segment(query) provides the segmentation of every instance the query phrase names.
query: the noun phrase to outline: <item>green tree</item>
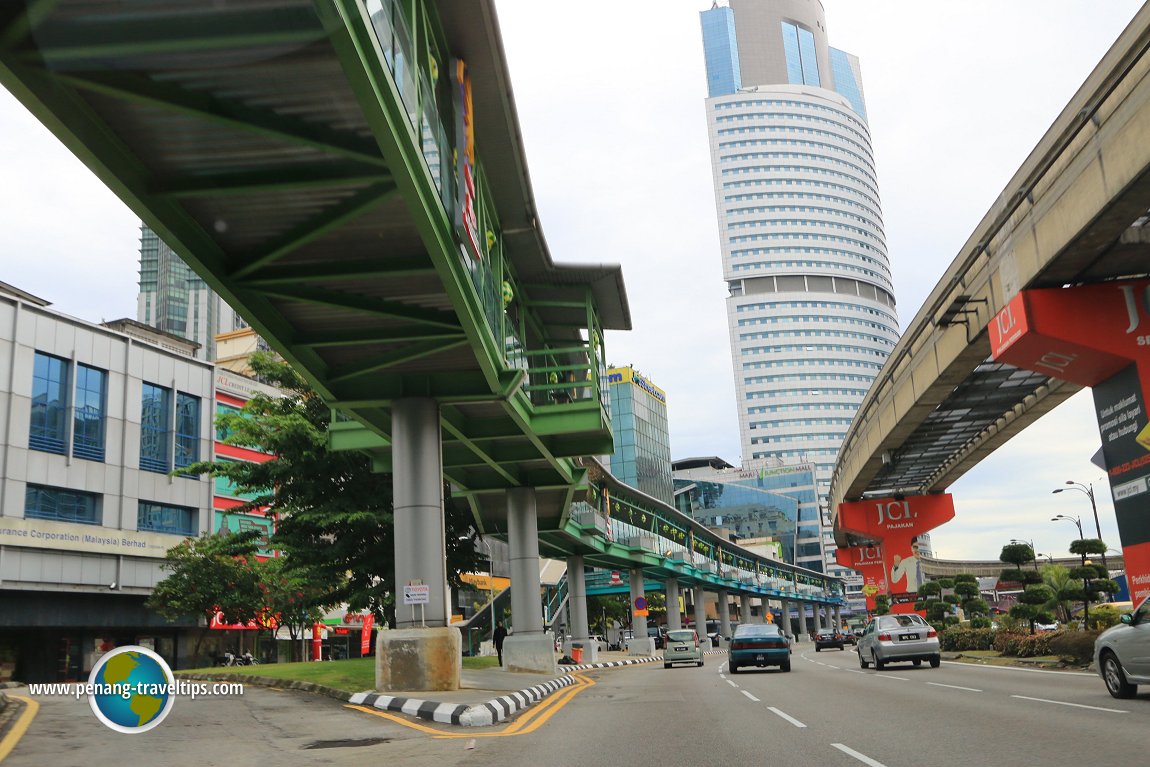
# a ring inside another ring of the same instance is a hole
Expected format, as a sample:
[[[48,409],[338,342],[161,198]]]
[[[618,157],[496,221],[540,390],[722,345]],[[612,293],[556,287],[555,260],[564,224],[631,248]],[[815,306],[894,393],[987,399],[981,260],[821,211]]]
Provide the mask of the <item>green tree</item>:
[[[193,616],[204,619],[204,626],[197,637],[192,654],[197,660],[210,623],[217,613],[223,623],[246,623],[260,617],[265,605],[259,582],[258,561],[255,554],[259,530],[239,533],[206,534],[197,538],[188,538],[168,550],[161,566],[169,574],[156,585],[145,604],[170,621]]]
[[[291,568],[286,555],[262,561],[257,568],[259,578],[258,587],[262,597],[265,610],[263,624],[274,630],[283,626],[289,633],[292,660],[300,660],[300,648],[296,640],[301,638],[305,629],[322,620],[324,614],[323,601],[327,593],[317,578],[305,568]]]
[[[1032,584],[1027,586],[1018,598],[1020,604],[1015,605],[1010,612],[1011,616],[1028,621],[1031,635],[1035,633],[1035,622],[1040,620],[1045,623],[1051,621],[1052,617],[1044,608],[1055,596],[1053,590],[1045,584]]]
[[[890,600],[888,595],[883,594],[879,594],[874,597],[875,605],[875,611],[876,615],[885,615],[890,613]]]
[[[1003,546],[1000,553],[999,560],[1005,563],[1014,565],[1016,570],[1021,570],[1024,565],[1029,564],[1035,561],[1035,554],[1033,549],[1029,544],[1023,543],[1011,544]]]
[[[1051,588],[1054,593],[1054,599],[1043,608],[1048,611],[1054,613],[1063,624],[1067,623],[1071,620],[1070,601],[1079,593],[1078,584],[1070,578],[1070,572],[1068,568],[1058,564],[1042,565],[1041,572],[1045,584]]]
[[[251,500],[233,510],[236,514],[268,507],[280,517],[271,544],[286,553],[289,568],[302,568],[323,593],[316,603],[330,605],[346,602],[352,610],[370,609],[381,621],[394,616],[394,556],[391,475],[373,472],[370,456],[354,451],[332,451],[327,447],[331,412],[311,386],[288,365],[269,354],[258,353],[251,358],[251,366],[260,379],[281,389],[283,397],[253,396],[240,413],[221,414],[216,427],[226,433],[225,443],[254,449],[275,457],[265,462],[218,461],[196,463],[188,471],[227,478],[241,493],[254,494]],[[454,585],[460,585],[459,574],[478,571],[482,559],[475,546],[470,510],[450,498],[450,487],[444,487],[448,577]]]
[[[1082,563],[1080,567],[1070,569],[1069,578],[1081,581],[1081,588],[1072,589],[1070,598],[1083,602],[1083,626],[1090,626],[1089,604],[1094,601],[1099,593],[1111,594],[1117,592],[1119,588],[1117,583],[1109,579],[1109,574],[1105,569],[1088,561],[1087,557],[1096,554],[1103,554],[1108,547],[1101,539],[1078,539],[1071,542],[1069,549],[1071,553],[1080,555]]]

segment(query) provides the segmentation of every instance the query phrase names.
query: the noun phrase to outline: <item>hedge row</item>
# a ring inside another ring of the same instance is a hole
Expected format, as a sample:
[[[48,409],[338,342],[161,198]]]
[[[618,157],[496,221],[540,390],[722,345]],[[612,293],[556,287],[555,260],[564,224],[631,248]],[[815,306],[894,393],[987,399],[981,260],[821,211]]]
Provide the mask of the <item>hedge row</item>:
[[[1094,642],[1100,631],[1065,630],[1054,632],[1039,632],[1035,634],[956,627],[951,627],[939,633],[940,647],[943,651],[994,650],[1011,657],[1027,658],[1040,656],[1055,655],[1068,662],[1079,664],[1086,664],[1092,661]]]

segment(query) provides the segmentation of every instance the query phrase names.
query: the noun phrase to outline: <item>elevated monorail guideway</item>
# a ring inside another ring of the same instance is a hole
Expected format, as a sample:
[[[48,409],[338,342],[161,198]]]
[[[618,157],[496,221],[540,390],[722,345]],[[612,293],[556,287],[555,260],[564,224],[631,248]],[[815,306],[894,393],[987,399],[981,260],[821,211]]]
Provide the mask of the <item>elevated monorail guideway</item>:
[[[1085,378],[1064,375],[1064,361],[1053,355],[1036,361],[991,352],[994,325],[1009,320],[1004,311],[1035,289],[1063,289],[1150,275],[1150,141],[1150,4],[1140,10],[1020,168],[927,299],[869,391],[847,435],[832,479],[831,500],[838,543],[847,547],[874,544],[875,539],[840,523],[843,503],[893,502],[941,492],[1000,445],[1088,383]],[[1076,319],[1088,326],[1091,312],[1083,311]],[[1127,552],[1127,569],[1142,559]],[[1150,550],[1144,558],[1150,571]]]

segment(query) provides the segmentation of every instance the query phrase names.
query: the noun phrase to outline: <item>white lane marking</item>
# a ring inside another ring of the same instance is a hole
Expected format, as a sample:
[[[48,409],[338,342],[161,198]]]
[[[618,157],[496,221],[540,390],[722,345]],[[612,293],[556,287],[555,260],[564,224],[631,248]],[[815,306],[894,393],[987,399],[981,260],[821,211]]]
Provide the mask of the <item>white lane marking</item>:
[[[790,716],[784,712],[772,706],[768,709],[790,723],[799,728],[806,728],[805,724]]]
[[[1096,680],[1099,676],[1094,672],[1062,671],[1023,668],[1004,666],[985,665],[978,663],[967,663],[956,661],[943,661],[946,665],[958,666],[975,669],[998,671],[1010,671],[1028,673],[1050,674],[1070,678]]]
[[[979,689],[972,688],[953,685],[932,682],[925,683],[929,685],[935,686],[981,693],[983,691]]]
[[[844,670],[860,674],[866,674],[867,672],[857,669],[851,669],[847,668],[849,669],[842,669]]]
[[[733,682],[733,681],[728,679],[727,682],[730,685],[734,688],[738,689],[738,685]]]
[[[871,767],[886,767],[883,764],[840,743],[832,743],[831,745],[846,754]]]
[[[1013,695],[1010,697],[1021,699],[1067,706],[1094,710],[1113,713],[1131,713],[1127,710],[1122,710],[1060,701],[1017,695]]]
[[[747,691],[742,689],[741,693],[751,700],[755,702],[761,702],[759,699]]]
[[[880,673],[875,673],[873,676],[877,678],[896,680],[903,681],[911,681],[907,678],[894,676],[892,675]]]

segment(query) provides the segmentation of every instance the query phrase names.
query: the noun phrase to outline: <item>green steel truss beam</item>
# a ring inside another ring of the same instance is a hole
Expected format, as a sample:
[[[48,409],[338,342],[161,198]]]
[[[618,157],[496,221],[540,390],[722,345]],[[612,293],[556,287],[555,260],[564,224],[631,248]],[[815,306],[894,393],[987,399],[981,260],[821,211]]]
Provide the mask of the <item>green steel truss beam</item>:
[[[228,173],[168,180],[157,182],[150,191],[155,195],[180,199],[248,195],[285,190],[289,191],[311,188],[327,188],[341,186],[373,184],[392,180],[390,173],[376,165],[365,165],[345,161],[341,162],[254,172]]]
[[[405,303],[333,290],[300,286],[286,286],[279,285],[263,288],[257,292],[265,295],[328,306],[435,327],[447,328],[460,331],[460,324],[453,313],[423,308]]]
[[[396,192],[397,186],[389,180],[361,190],[340,204],[327,209],[309,221],[305,221],[286,234],[277,242],[265,248],[263,252],[255,255],[243,265],[235,268],[231,275],[232,279],[239,279],[318,239],[352,221],[379,206]]]
[[[0,49],[13,48],[28,37],[52,12],[61,0],[28,0],[24,11],[17,13],[6,29],[0,30]]]
[[[390,257],[369,261],[349,261],[278,265],[262,268],[256,273],[241,280],[244,285],[255,288],[282,284],[294,285],[334,280],[359,280],[371,278],[394,278],[418,276],[432,276],[436,274],[425,254],[409,256]]]
[[[281,8],[272,10],[217,12],[200,16],[191,21],[161,20],[143,15],[137,18],[120,17],[114,25],[93,23],[80,20],[59,21],[43,28],[37,36],[37,59],[49,64],[58,64],[74,60],[208,51],[232,48],[251,48],[289,44],[300,45],[324,39],[326,34],[313,10],[301,8]]]
[[[297,335],[293,341],[293,345],[299,347],[319,348],[364,345],[369,344],[386,344],[455,339],[460,337],[461,330],[443,330],[408,328],[389,329],[377,329],[369,328],[325,331],[312,331],[305,334]]]
[[[330,370],[328,377],[329,382],[334,385],[391,367],[465,345],[467,341],[461,334],[455,338],[433,340],[410,344],[386,353],[380,353],[365,361]]]
[[[206,93],[189,90],[173,84],[157,82],[147,78],[126,73],[87,72],[82,75],[72,73],[55,75],[58,80],[73,87],[136,103],[145,104],[189,115],[246,132],[253,132],[317,149],[368,164],[387,168],[387,162],[380,156],[378,146],[370,139],[265,109],[218,98]]]

